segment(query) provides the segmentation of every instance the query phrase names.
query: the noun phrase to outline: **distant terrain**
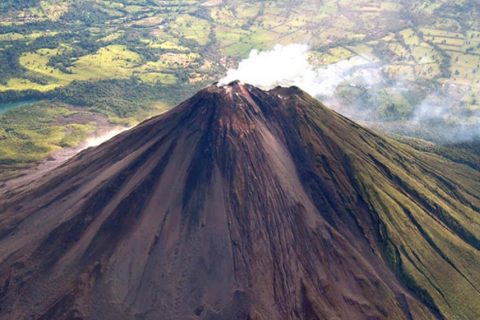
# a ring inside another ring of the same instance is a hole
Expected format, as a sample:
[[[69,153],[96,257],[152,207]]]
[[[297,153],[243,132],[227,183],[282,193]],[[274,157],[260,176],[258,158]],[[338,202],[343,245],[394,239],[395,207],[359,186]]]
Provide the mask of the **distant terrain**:
[[[388,89],[364,100],[370,105],[373,100],[384,120],[393,121],[410,116],[413,104],[426,98],[431,91],[448,90],[449,97],[454,97],[454,115],[477,117],[480,106],[480,4],[474,0],[386,1],[359,0],[247,1],[210,0],[206,1],[152,0],[41,0],[0,2],[0,166],[8,169],[30,165],[62,147],[74,147],[99,128],[93,119],[101,115],[113,125],[132,125],[150,116],[168,109],[198,89],[220,78],[229,68],[233,67],[253,49],[268,50],[276,44],[305,43],[311,46],[311,62],[318,67],[355,57],[380,64],[382,74],[388,81],[405,83],[406,93]],[[363,88],[358,86],[353,89],[347,83],[335,92],[339,100],[347,103],[365,98]]]

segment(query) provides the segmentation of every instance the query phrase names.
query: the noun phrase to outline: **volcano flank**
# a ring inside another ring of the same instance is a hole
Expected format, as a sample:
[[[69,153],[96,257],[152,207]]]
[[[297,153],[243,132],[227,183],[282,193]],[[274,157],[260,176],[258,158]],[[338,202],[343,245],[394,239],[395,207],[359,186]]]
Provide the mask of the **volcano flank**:
[[[421,152],[393,139],[375,134],[332,111],[296,87],[264,91],[249,85],[234,82],[226,86],[210,86],[165,114],[150,119],[98,147],[85,150],[60,167],[28,185],[11,191],[0,200],[0,319],[203,319],[207,320],[334,319],[480,319],[480,172],[469,166],[452,162],[432,153]]]

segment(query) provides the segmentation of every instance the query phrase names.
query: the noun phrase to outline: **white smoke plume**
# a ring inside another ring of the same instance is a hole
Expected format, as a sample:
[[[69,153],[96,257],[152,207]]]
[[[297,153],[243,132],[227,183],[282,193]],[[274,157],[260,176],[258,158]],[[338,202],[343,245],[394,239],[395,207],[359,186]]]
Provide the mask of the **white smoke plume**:
[[[130,129],[130,127],[116,127],[108,130],[104,130],[88,138],[82,145],[80,150],[87,149],[85,148],[95,147],[111,139],[117,135],[125,131]]]
[[[240,62],[238,68],[229,70],[225,78],[219,81],[219,85],[224,85],[236,80],[251,84],[264,89],[270,89],[279,85],[283,86],[296,85],[308,91],[312,90],[311,84],[315,82],[316,74],[308,60],[308,56],[309,46],[300,44],[294,44],[286,46],[278,45],[271,51],[260,52],[257,50],[252,50],[248,58]]]
[[[269,51],[260,52],[256,49],[252,50],[248,58],[240,62],[237,69],[232,69],[228,71],[226,77],[219,81],[219,85],[225,85],[233,81],[238,80],[267,90],[279,86],[297,86],[314,96],[331,96],[339,84],[346,80],[356,76],[375,81],[375,77],[368,77],[365,73],[366,68],[359,70],[357,69],[371,64],[369,61],[361,57],[357,57],[329,65],[323,68],[316,68],[310,63],[309,58],[310,49],[308,45],[302,44],[291,44],[286,46],[280,45],[276,45],[273,50]]]
[[[310,62],[311,54],[309,46],[304,44],[291,44],[286,46],[278,45],[269,51],[252,50],[248,57],[239,63],[238,68],[229,70],[224,78],[219,81],[219,87],[236,80],[268,90],[278,86],[297,86],[314,96],[346,116],[358,121],[368,121],[373,127],[380,127],[386,130],[438,141],[451,142],[476,139],[480,137],[480,114],[456,115],[454,110],[460,103],[458,97],[446,90],[442,92],[423,88],[419,90],[419,85],[400,79],[391,79],[384,75],[383,70],[384,65],[370,57],[357,56],[328,65],[316,67]],[[389,113],[390,103],[397,103],[402,107],[407,106],[406,110],[400,110],[401,121],[394,120]],[[361,92],[355,96],[351,96],[354,91]],[[418,91],[423,91],[420,96]]]

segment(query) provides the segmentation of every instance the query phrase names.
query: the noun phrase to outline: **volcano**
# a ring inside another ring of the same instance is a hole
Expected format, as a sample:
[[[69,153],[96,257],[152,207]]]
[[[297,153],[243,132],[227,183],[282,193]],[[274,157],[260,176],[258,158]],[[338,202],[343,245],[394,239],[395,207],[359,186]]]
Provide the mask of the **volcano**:
[[[215,85],[206,88],[167,113],[155,117],[95,148],[87,149],[45,176],[4,196],[0,203],[0,319],[204,319],[208,320],[333,319],[480,319],[480,172],[476,169],[409,146],[366,129],[332,111],[296,87],[262,90],[249,85],[234,82],[221,88]]]

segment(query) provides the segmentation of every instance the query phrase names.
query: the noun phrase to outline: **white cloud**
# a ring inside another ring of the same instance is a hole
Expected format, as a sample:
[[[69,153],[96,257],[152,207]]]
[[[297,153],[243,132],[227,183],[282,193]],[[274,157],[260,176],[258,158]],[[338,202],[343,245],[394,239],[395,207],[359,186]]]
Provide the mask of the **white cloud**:
[[[85,149],[91,147],[95,147],[111,139],[117,135],[125,131],[131,129],[127,127],[115,127],[115,128],[101,132],[101,133],[94,135],[88,138],[82,145],[82,149]]]
[[[308,56],[309,46],[300,44],[293,44],[285,46],[278,45],[271,51],[260,52],[257,50],[252,50],[248,58],[240,62],[238,68],[229,70],[225,78],[219,81],[219,85],[224,85],[236,80],[251,84],[265,89],[269,89],[278,85],[287,86],[285,85],[302,84],[307,91],[309,83],[314,81],[316,74],[312,67],[308,61]]]
[[[310,50],[309,46],[302,44],[291,44],[286,46],[280,45],[276,45],[273,50],[261,52],[257,50],[252,50],[248,58],[240,62],[237,69],[232,69],[228,71],[226,77],[219,81],[219,85],[225,85],[235,80],[250,84],[265,89],[270,89],[276,86],[298,86],[312,95],[317,96],[331,96],[339,84],[346,80],[352,80],[357,77],[370,81],[374,81],[378,78],[371,75],[372,70],[365,69],[372,64],[367,60],[359,56],[332,64],[325,67],[316,68],[310,63],[309,58]]]
[[[411,87],[415,88],[416,84],[400,78],[394,79],[385,76],[382,71],[383,65],[372,57],[357,56],[324,66],[315,66],[310,63],[311,52],[309,46],[304,44],[291,44],[286,46],[276,45],[271,51],[264,51],[252,50],[247,58],[240,62],[237,69],[228,70],[226,77],[220,80],[218,85],[222,86],[236,80],[268,90],[278,86],[296,86],[335,108],[339,112],[356,120],[381,121],[376,106],[371,104],[367,109],[359,102],[354,101],[346,103],[338,99],[336,89],[343,83],[363,88],[373,95],[386,88],[390,92],[404,92],[406,96],[410,94],[406,88]],[[425,100],[413,105],[414,111],[409,119],[404,119],[403,124],[408,127],[412,123],[420,124],[426,129],[431,129],[437,136],[451,136],[458,140],[468,139],[480,133],[479,117],[478,111],[475,116],[471,115],[454,117],[454,106],[460,102],[457,97],[450,95],[448,91],[442,93],[434,91],[430,91]],[[441,121],[446,125],[438,133],[438,125],[432,126],[430,121]],[[390,129],[390,124],[387,120],[382,126]],[[394,131],[399,123],[395,122],[392,127]],[[458,132],[469,132],[468,136]]]

